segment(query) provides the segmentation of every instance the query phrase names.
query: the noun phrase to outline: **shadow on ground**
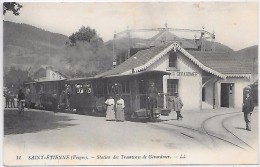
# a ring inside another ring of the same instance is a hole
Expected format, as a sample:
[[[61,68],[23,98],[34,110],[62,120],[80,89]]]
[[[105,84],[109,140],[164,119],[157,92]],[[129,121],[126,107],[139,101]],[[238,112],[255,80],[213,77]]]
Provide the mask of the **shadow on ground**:
[[[246,128],[239,127],[235,127],[235,129],[243,130],[247,131]]]
[[[5,110],[4,113],[4,135],[16,134],[31,133],[39,131],[56,129],[60,128],[64,128],[70,126],[74,126],[77,124],[68,123],[73,120],[75,119],[71,119],[67,116],[56,114],[52,112],[32,111],[25,111],[24,115],[19,115],[17,109],[12,109],[10,110]]]

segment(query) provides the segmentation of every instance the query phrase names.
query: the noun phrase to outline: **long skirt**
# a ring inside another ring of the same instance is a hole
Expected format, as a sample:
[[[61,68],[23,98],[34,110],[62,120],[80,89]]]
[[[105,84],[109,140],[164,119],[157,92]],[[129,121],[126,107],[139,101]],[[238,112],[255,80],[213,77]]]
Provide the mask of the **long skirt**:
[[[115,120],[115,116],[114,105],[110,106],[107,106],[106,115],[106,120]]]
[[[116,109],[116,120],[119,121],[124,121],[125,119],[124,110],[121,105],[118,105]]]

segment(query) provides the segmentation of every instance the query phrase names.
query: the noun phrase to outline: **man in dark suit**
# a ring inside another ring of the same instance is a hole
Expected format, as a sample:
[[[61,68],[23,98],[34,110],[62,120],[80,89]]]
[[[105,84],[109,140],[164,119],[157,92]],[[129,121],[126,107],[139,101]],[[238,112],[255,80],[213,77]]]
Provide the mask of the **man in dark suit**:
[[[253,99],[250,94],[251,93],[247,93],[246,96],[246,97],[243,104],[243,110],[242,110],[244,113],[244,119],[246,123],[246,130],[251,131],[251,115],[254,109],[254,106]]]
[[[147,99],[148,97],[148,105],[147,107],[150,113],[149,112],[150,117],[153,117],[153,109],[156,108],[157,108],[157,101],[158,91],[156,87],[155,88],[155,84],[152,80],[151,82],[150,80],[149,85],[147,92],[148,96]]]

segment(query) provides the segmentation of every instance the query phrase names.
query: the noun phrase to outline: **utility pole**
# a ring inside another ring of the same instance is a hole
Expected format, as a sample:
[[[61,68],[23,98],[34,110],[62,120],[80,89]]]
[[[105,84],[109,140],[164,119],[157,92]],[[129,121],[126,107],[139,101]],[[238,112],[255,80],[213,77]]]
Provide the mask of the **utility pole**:
[[[205,27],[203,24],[202,29],[203,29],[201,33],[201,51],[204,52],[205,50],[205,41],[204,41],[205,29],[204,31]]]
[[[166,21],[165,26],[165,43],[167,43],[167,39],[168,31],[168,27],[167,29],[168,25]]]
[[[215,31],[213,29],[213,33],[211,34],[213,34],[212,39],[212,50],[214,53],[216,49],[215,46]]]
[[[113,56],[113,64],[112,65],[114,69],[117,64],[116,56],[115,51],[115,46],[116,42],[115,44],[116,40],[116,31],[114,32],[113,43],[113,54],[112,52]]]
[[[127,28],[127,36],[128,40],[127,53],[127,59],[131,58],[130,57],[130,45],[131,47],[130,40],[131,37],[130,34],[131,36],[130,31],[128,25]]]

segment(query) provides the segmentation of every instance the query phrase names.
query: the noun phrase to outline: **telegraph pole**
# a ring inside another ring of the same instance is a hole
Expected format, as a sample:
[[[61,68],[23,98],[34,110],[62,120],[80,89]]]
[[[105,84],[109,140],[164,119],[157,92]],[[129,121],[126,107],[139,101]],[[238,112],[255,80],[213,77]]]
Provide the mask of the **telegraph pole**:
[[[117,64],[116,56],[115,51],[115,44],[116,40],[115,42],[116,38],[116,31],[114,32],[113,45],[113,54],[112,52],[113,56],[113,64],[112,65],[114,69]]]

